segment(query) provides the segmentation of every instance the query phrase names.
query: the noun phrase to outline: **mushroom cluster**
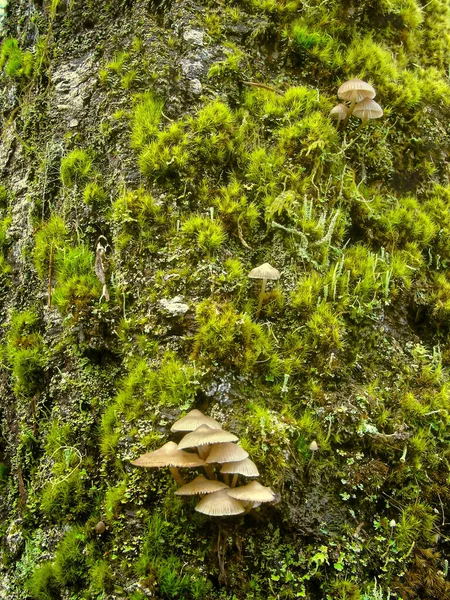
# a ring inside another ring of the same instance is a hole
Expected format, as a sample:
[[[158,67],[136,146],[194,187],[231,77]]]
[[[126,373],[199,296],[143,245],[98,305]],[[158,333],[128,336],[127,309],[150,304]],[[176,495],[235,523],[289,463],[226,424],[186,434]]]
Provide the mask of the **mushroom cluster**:
[[[203,497],[194,509],[199,512],[212,516],[229,516],[245,513],[264,502],[274,502],[275,492],[255,481],[249,484],[236,487],[239,475],[247,477],[256,477],[260,474],[255,464],[250,460],[247,452],[237,444],[238,438],[233,434],[222,429],[219,423],[198,410],[192,410],[172,425],[171,431],[175,433],[181,432],[186,433],[178,445],[174,442],[168,442],[157,450],[143,455],[130,463],[138,467],[155,468],[168,467],[179,487],[175,494],[181,496],[202,495]],[[207,476],[199,475],[187,484],[180,473],[178,468],[197,468],[202,466]],[[197,452],[188,452],[184,449],[195,449]],[[230,483],[230,475],[234,476]],[[220,475],[224,481],[219,480]]]
[[[338,130],[342,122],[342,128],[344,128],[352,114],[361,119],[361,126],[365,125],[368,120],[383,117],[383,110],[378,103],[373,100],[376,94],[374,88],[368,83],[358,79],[352,79],[342,84],[338,90],[338,97],[347,102],[348,105],[340,103],[330,111],[330,116],[337,121]]]

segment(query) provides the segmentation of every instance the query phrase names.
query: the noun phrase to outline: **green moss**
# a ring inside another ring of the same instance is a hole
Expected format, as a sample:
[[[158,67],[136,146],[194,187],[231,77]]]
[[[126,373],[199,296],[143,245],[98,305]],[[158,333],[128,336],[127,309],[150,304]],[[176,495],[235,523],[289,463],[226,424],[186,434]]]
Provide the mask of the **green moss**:
[[[6,38],[3,42],[0,53],[0,69],[4,68],[7,76],[20,80],[26,80],[31,78],[33,74],[34,64],[33,54],[31,52],[21,50],[17,40],[13,38]]]
[[[16,313],[12,314],[10,329],[8,333],[8,341],[6,349],[8,360],[12,368],[12,373],[14,384],[14,391],[17,396],[26,396],[30,397],[40,390],[44,381],[44,366],[46,362],[45,351],[42,336],[38,333],[39,325],[39,318],[35,312],[26,310],[20,313]]]
[[[201,250],[209,255],[218,249],[226,240],[226,235],[223,227],[219,221],[215,220],[214,221],[207,217],[203,217],[199,215],[195,215],[184,223],[181,230],[188,240],[195,240],[195,246],[196,250]]]
[[[211,300],[204,300],[197,308],[196,320],[198,325],[198,330],[194,338],[193,358],[207,364],[220,364],[232,366],[237,366],[244,371],[250,371],[259,359],[270,354],[271,346],[271,341],[260,325],[252,322],[248,315],[238,313],[231,303],[224,302],[220,305]]]
[[[68,234],[67,226],[62,218],[57,215],[53,215],[49,220],[38,229],[35,236],[34,263],[39,277],[43,279],[49,276],[50,262],[53,262],[54,256],[57,251],[63,248]]]
[[[75,149],[62,159],[61,163],[60,174],[61,180],[64,186],[71,188],[80,183],[85,183],[92,174],[93,166],[93,161],[88,152],[82,149]]]
[[[60,587],[56,575],[54,566],[52,562],[47,561],[35,568],[30,578],[27,580],[26,585],[27,590],[34,600],[55,600],[56,598],[60,598]]]
[[[65,473],[54,478],[45,485],[40,494],[40,508],[47,517],[57,521],[68,518],[69,516],[76,517],[86,516],[92,504],[92,502],[86,489],[88,482],[86,479],[86,473],[81,471],[78,467],[74,468],[63,461],[56,464],[58,471],[60,467]]]
[[[147,92],[138,96],[135,107],[133,108],[131,122],[131,143],[132,147],[139,149],[143,148],[159,134],[159,126],[162,116],[162,112],[164,105],[162,101],[154,96],[153,92]]]
[[[82,528],[76,526],[69,529],[60,543],[55,554],[54,565],[54,572],[60,585],[81,588],[84,582],[86,569],[86,561],[84,553],[84,536]]]
[[[86,204],[93,207],[100,207],[105,204],[107,198],[107,194],[103,188],[99,183],[95,182],[91,182],[86,185],[83,194],[83,199]]]
[[[105,560],[100,560],[95,565],[90,568],[88,578],[90,582],[90,588],[91,593],[96,594],[107,593],[111,592],[114,587],[115,577],[110,564]]]
[[[102,292],[102,287],[100,282],[94,272],[94,258],[93,253],[88,250],[85,246],[81,245],[73,248],[67,248],[58,251],[55,255],[55,263],[56,287],[53,296],[54,303],[60,310],[63,315],[70,315],[75,319],[87,311],[88,307],[92,300],[99,298]]]

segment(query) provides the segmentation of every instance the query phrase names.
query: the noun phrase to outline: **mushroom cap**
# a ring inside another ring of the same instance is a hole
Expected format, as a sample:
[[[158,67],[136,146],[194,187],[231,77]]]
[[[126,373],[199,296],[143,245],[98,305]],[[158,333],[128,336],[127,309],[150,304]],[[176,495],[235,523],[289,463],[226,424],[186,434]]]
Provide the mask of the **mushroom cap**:
[[[95,528],[95,532],[99,534],[102,534],[106,530],[106,526],[104,522],[102,521],[100,521],[96,524]]]
[[[244,486],[237,487],[228,491],[229,496],[244,502],[272,502],[275,498],[275,494],[269,487],[263,486],[258,481],[254,481]]]
[[[310,451],[315,452],[319,449],[317,442],[314,439],[309,446]]]
[[[340,103],[333,108],[332,109],[329,114],[332,118],[338,121],[344,120],[347,117],[348,113],[348,109],[344,104]]]
[[[172,425],[171,430],[173,432],[190,432],[195,430],[200,426],[204,424],[208,425],[211,429],[221,429],[220,424],[212,418],[205,415],[200,411],[196,409],[189,412],[183,417],[178,420]]]
[[[257,279],[274,280],[278,280],[280,277],[280,272],[268,263],[265,263],[253,269],[252,269],[248,275],[249,278]]]
[[[224,489],[207,495],[206,495],[195,508],[195,510],[201,513],[212,516],[229,516],[245,513],[245,507],[242,502],[233,498],[228,495],[228,489]]]
[[[366,98],[359,103],[354,107],[353,115],[363,120],[375,119],[383,116],[383,110],[379,104],[370,98]]]
[[[255,477],[259,476],[259,472],[254,462],[248,458],[246,458],[243,460],[225,463],[221,468],[220,473],[236,474],[240,474],[249,477]]]
[[[142,467],[163,467],[167,466],[176,467],[193,467],[204,466],[205,462],[196,454],[185,452],[179,449],[176,443],[172,442],[168,442],[157,450],[149,453],[145,453],[135,460],[130,463],[134,465]]]
[[[175,495],[180,495],[185,496],[199,494],[209,494],[229,487],[225,483],[215,480],[211,480],[207,479],[202,475],[198,475],[194,480],[183,486],[178,489],[175,493]]]
[[[234,461],[239,461],[244,459],[249,456],[247,452],[241,447],[233,443],[230,442],[226,443],[222,443],[216,444],[212,446],[208,455],[205,460],[207,464],[214,463],[224,463]]]
[[[184,436],[184,437],[177,446],[181,450],[187,448],[196,447],[211,444],[225,442],[234,442],[238,440],[237,436],[221,429],[213,429],[207,425],[201,425],[200,427]]]
[[[338,90],[338,97],[345,100],[353,102],[359,102],[366,98],[375,98],[376,93],[373,87],[368,83],[358,79],[353,79],[343,83]]]

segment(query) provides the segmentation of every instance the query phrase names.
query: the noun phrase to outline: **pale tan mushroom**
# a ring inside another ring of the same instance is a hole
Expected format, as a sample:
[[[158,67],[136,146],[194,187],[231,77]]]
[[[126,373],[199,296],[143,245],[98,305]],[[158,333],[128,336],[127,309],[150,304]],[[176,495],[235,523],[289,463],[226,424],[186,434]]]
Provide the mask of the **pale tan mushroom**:
[[[368,83],[356,78],[345,82],[338,88],[338,97],[351,103],[361,102],[365,98],[373,99],[376,95],[375,89]]]
[[[189,432],[193,431],[202,425],[206,424],[213,429],[221,429],[221,425],[216,421],[212,418],[205,415],[200,411],[195,409],[187,413],[185,416],[181,418],[172,425],[171,430],[173,432]]]
[[[333,119],[337,121],[337,129],[339,129],[340,123],[346,119],[348,115],[348,107],[341,103],[336,106],[330,111],[329,116]]]
[[[379,104],[370,98],[366,98],[357,104],[356,105],[353,112],[354,116],[360,118],[362,121],[360,127],[364,126],[368,120],[375,119],[379,118],[383,116],[383,110]]]
[[[213,429],[206,425],[202,425],[195,430],[187,434],[180,442],[178,446],[181,449],[196,447],[201,458],[205,459],[209,452],[209,446],[216,443],[227,442],[234,442],[238,440],[237,436],[221,429]],[[210,479],[214,479],[215,475],[213,467],[205,462],[204,469],[207,475]]]
[[[205,462],[209,464],[214,463],[220,463],[218,464],[228,463],[234,461],[240,461],[249,457],[248,453],[241,447],[233,443],[220,443],[212,445],[210,450],[205,460]]]
[[[178,489],[175,493],[175,495],[187,496],[191,495],[202,494],[208,494],[213,493],[222,489],[229,488],[225,483],[215,480],[211,480],[207,479],[202,475],[198,475],[194,480],[183,486]]]
[[[181,486],[186,485],[178,470],[178,467],[187,467],[185,468],[205,466],[205,462],[196,454],[185,452],[179,449],[176,443],[172,442],[168,442],[157,450],[149,453],[145,453],[135,460],[130,462],[135,466],[149,468],[159,468],[167,466],[176,482]]]
[[[254,505],[269,502],[273,502],[276,496],[270,488],[262,485],[258,481],[254,481],[249,484],[228,490],[228,493],[231,497],[246,503],[246,512],[247,512],[256,506]]]
[[[376,93],[373,87],[369,84],[359,79],[353,79],[343,83],[338,90],[338,97],[350,102],[350,106],[348,109],[348,113],[343,123],[343,127],[345,127],[354,110],[356,103],[361,101],[366,98],[371,99],[375,97]]]
[[[277,269],[273,267],[268,263],[265,263],[253,269],[252,269],[248,275],[249,278],[254,279],[261,279],[262,281],[260,293],[258,299],[258,307],[256,315],[256,318],[258,318],[261,310],[266,286],[268,280],[278,280],[280,277],[280,273]]]
[[[227,488],[205,496],[195,508],[196,511],[211,516],[230,516],[245,513],[245,507],[243,503],[229,496]]]
[[[200,427],[184,436],[184,438],[179,442],[178,447],[181,450],[188,448],[204,446],[217,443],[232,442],[238,441],[237,436],[222,429],[213,429],[207,425],[201,425]]]
[[[255,477],[259,476],[259,472],[254,462],[248,458],[246,458],[243,460],[232,462],[225,463],[221,468],[220,473],[228,477],[229,474],[233,474],[233,478],[231,484],[231,488],[235,488],[238,478],[239,474],[243,475],[247,477]],[[225,481],[227,482],[227,478]]]

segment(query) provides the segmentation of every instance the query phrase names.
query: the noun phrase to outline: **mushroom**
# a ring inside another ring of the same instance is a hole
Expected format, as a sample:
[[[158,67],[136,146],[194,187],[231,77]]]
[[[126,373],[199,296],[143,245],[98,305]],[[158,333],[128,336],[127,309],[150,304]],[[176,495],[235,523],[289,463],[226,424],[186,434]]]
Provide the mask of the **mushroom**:
[[[315,453],[319,448],[317,442],[314,440],[313,440],[310,445],[309,448],[311,452]]]
[[[179,442],[178,447],[181,450],[194,447],[199,447],[216,443],[231,442],[235,442],[239,440],[235,435],[222,429],[213,429],[207,425],[201,425],[200,427],[184,436],[184,438]]]
[[[227,488],[213,493],[206,495],[195,508],[195,510],[201,513],[212,516],[230,516],[245,513],[245,507],[243,503],[229,496]]]
[[[267,280],[278,280],[280,277],[280,272],[268,263],[265,263],[253,269],[252,269],[248,275],[249,278],[256,279],[261,279],[262,283],[260,292],[258,300],[258,307],[256,315],[256,318],[258,318],[262,307],[262,304],[266,286]]]
[[[250,455],[241,447],[233,443],[220,443],[212,445],[208,455],[205,460],[207,464],[216,463],[220,463],[220,464],[244,460]]]
[[[178,470],[178,467],[197,467],[205,465],[205,461],[196,454],[185,452],[179,449],[176,443],[172,442],[168,442],[157,450],[149,453],[144,454],[130,463],[138,467],[155,468],[168,466],[171,473],[176,482],[181,486],[186,485]]]
[[[104,522],[103,521],[99,521],[95,526],[95,532],[100,535],[104,533],[106,529],[106,526]]]
[[[343,83],[338,90],[338,97],[342,99],[350,102],[350,106],[348,110],[348,114],[344,123],[344,127],[353,112],[356,103],[361,101],[366,98],[371,99],[375,97],[376,93],[373,87],[368,83],[358,79],[353,79]]]
[[[256,503],[273,502],[276,496],[270,488],[262,485],[258,481],[254,481],[249,484],[235,488],[227,491],[231,497],[246,503],[247,506],[246,513],[254,507]]]
[[[184,438],[179,443],[178,448],[182,449],[194,447],[197,447],[198,453],[204,460],[209,453],[209,448],[205,447],[215,443],[230,442],[234,442],[238,440],[237,436],[221,429],[213,429],[207,425],[201,425],[200,427],[184,436]],[[215,478],[214,470],[211,465],[205,464],[204,467],[207,476],[211,479]]]
[[[238,476],[239,474],[243,475],[247,477],[255,477],[259,476],[259,472],[254,462],[249,459],[248,457],[243,460],[232,462],[225,463],[221,469],[220,473],[225,474],[226,478],[229,474],[233,474],[233,478],[231,484],[231,488],[234,488],[237,482]]]
[[[175,493],[175,495],[187,496],[191,495],[202,494],[208,494],[213,493],[222,489],[229,488],[225,483],[215,480],[211,480],[207,479],[202,475],[198,475],[194,480],[183,486],[178,489]]]
[[[333,119],[337,121],[337,129],[339,129],[340,123],[346,119],[348,115],[348,107],[341,103],[336,106],[330,111],[329,116]]]
[[[200,411],[195,409],[187,413],[185,416],[181,418],[172,425],[171,430],[173,432],[189,432],[193,431],[199,427],[204,424],[208,425],[211,429],[222,429],[220,424],[212,418],[205,415]]]
[[[355,106],[353,113],[354,115],[362,120],[360,127],[364,126],[368,120],[373,119],[379,118],[383,116],[383,110],[379,104],[373,100],[369,98],[365,98]]]

